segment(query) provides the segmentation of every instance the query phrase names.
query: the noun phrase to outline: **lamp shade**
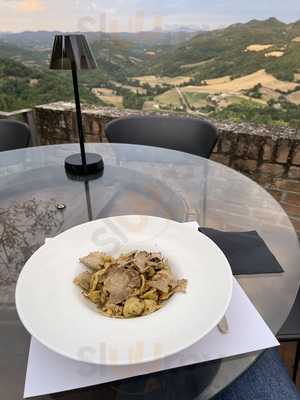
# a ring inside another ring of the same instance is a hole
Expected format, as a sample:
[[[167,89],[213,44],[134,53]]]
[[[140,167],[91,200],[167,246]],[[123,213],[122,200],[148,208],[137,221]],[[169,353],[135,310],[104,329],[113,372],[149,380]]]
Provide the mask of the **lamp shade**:
[[[69,35],[56,35],[54,41],[53,48],[50,65],[50,69],[63,70],[70,70],[74,69],[78,70],[93,69],[97,68],[97,64],[86,39],[84,35],[78,34],[73,34]]]

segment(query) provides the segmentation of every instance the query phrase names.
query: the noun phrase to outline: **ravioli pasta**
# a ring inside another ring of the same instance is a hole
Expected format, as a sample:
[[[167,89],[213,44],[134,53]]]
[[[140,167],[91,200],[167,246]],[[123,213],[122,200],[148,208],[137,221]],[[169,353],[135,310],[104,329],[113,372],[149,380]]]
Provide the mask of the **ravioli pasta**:
[[[117,259],[103,252],[95,251],[84,257],[80,258],[80,262],[89,269],[75,277],[74,283],[80,287],[84,296],[98,307],[101,312],[110,317],[119,318],[130,318],[150,314],[161,308],[164,304],[174,293],[186,291],[187,283],[186,279],[177,280],[172,273],[169,263],[159,252],[133,251],[126,254],[121,254]]]

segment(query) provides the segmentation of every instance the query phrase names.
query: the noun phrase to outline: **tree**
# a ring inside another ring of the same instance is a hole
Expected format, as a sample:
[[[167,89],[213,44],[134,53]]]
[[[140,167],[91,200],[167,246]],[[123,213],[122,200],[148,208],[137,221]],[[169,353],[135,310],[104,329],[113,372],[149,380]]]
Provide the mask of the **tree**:
[[[125,96],[124,94],[123,101],[124,107],[130,109],[142,109],[145,100],[143,96],[138,96],[131,92],[128,92]]]

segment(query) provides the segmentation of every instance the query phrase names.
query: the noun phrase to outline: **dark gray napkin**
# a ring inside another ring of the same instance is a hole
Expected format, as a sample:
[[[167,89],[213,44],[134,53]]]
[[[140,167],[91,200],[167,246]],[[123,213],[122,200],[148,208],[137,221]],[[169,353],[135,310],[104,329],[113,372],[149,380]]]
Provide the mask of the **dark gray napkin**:
[[[207,228],[199,228],[199,232],[203,233],[216,243],[226,256],[232,269],[234,275],[253,274],[281,273],[284,272],[280,265],[263,240],[256,231],[244,232],[225,232]]]

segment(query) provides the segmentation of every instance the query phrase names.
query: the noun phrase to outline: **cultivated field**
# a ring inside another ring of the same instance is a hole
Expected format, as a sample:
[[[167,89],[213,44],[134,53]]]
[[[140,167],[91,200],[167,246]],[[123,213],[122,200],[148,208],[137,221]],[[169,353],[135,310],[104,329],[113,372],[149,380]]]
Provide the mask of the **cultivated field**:
[[[274,90],[264,87],[263,87],[259,89],[259,91],[261,95],[261,100],[262,100],[267,103],[268,101],[273,100],[277,100],[280,98],[281,94],[278,92]]]
[[[287,96],[288,101],[296,105],[300,105],[300,91],[295,91],[297,92],[292,93]]]
[[[294,80],[296,81],[300,81],[300,71],[298,71],[298,72],[294,74]]]
[[[148,76],[143,76],[131,78],[131,80],[136,81],[138,81],[140,85],[148,84],[152,87],[159,86],[177,86],[188,83],[192,80],[192,78],[188,76],[167,77],[167,76],[163,77],[152,75],[146,75]]]
[[[267,53],[266,52],[265,57],[273,57],[278,58],[282,57],[285,53],[282,51],[274,51],[272,52]]]
[[[148,94],[146,93],[148,92],[144,89],[140,87],[136,86],[125,85],[121,85],[122,88],[125,89],[129,90],[130,91],[135,94],[144,95]]]
[[[148,94],[147,93],[147,91],[141,87],[138,86],[124,85],[115,81],[110,81],[110,83],[114,85],[116,87],[126,89],[130,91],[135,94],[144,95]]]
[[[253,45],[249,45],[245,50],[246,51],[254,52],[258,52],[266,50],[274,46],[271,44],[265,44],[267,45],[259,44],[251,44]]]
[[[160,95],[154,98],[155,102],[163,106],[169,106],[175,108],[181,107],[181,103],[179,95],[176,89],[171,89]]]
[[[123,96],[111,95],[113,96],[104,95],[106,96],[99,96],[99,97],[105,104],[109,106],[113,106],[119,108],[123,108]]]
[[[154,111],[160,110],[159,109],[159,104],[154,101],[145,101],[143,105],[143,111],[149,112]]]
[[[133,63],[143,63],[143,60],[132,56],[128,57],[128,59]]]
[[[210,63],[214,61],[214,59],[208,59],[210,60],[202,61],[197,63],[189,64],[185,64],[180,66],[181,69],[190,69],[204,65]]]
[[[204,93],[190,92],[185,92],[184,95],[188,103],[191,108],[199,109],[207,106],[209,104],[208,103],[207,99],[208,95]]]
[[[259,84],[260,84],[264,87],[275,90],[278,90],[282,92],[287,92],[293,90],[297,87],[296,83],[289,82],[276,79],[273,75],[269,74],[264,70],[260,70],[252,74],[251,74],[219,84],[214,84],[198,86],[187,86],[181,89],[184,92],[199,92],[212,94],[223,93],[234,93],[252,89],[254,87]]]
[[[205,81],[207,85],[218,85],[229,82],[231,81],[231,77],[229,76],[225,76],[223,77],[212,79],[210,79]]]
[[[94,88],[91,90],[92,94],[93,94],[98,97],[105,96],[111,96],[115,93],[114,92],[112,89],[104,88]]]
[[[219,109],[223,109],[236,104],[245,104],[249,105],[251,104],[254,106],[258,107],[262,107],[266,106],[266,102],[262,100],[258,99],[254,99],[250,97],[244,95],[238,94],[221,94],[223,95],[214,96],[210,96],[210,101],[213,105]]]

